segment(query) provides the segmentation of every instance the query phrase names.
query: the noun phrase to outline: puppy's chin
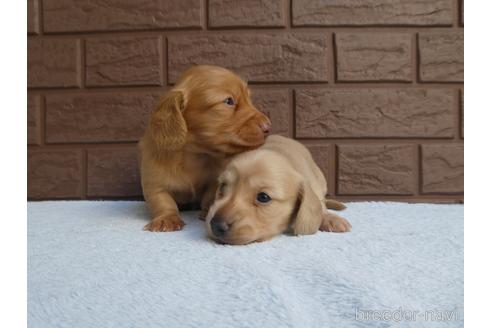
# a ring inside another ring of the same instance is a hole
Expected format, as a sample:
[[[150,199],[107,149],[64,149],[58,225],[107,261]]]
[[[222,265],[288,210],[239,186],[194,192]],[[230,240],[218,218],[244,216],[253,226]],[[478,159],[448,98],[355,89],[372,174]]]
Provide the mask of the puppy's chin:
[[[234,143],[222,145],[221,150],[224,153],[229,155],[233,155],[247,151],[253,150],[263,145],[264,141],[263,142],[249,145],[244,145],[232,144]]]
[[[246,151],[253,150],[263,145],[266,140],[266,136],[262,135],[255,138],[243,139],[236,136],[231,138],[224,143],[219,145],[224,153],[231,154],[235,154],[240,153]]]
[[[237,238],[232,237],[230,238],[218,238],[212,235],[209,235],[210,240],[211,239],[215,242],[219,244],[226,245],[246,245],[257,241],[258,240],[243,237]]]
[[[223,135],[211,137],[212,136],[204,136],[196,135],[188,141],[187,150],[202,153],[207,153],[212,156],[214,155],[218,156],[223,155],[233,155],[247,151],[256,149],[265,143],[266,137],[262,136],[251,140],[246,140],[242,139],[237,136]]]
[[[216,153],[222,153],[228,155],[233,155],[247,151],[256,149],[261,146],[265,143],[265,139],[260,140],[253,142],[237,142],[236,140],[230,141],[226,141],[222,143],[218,143],[203,145],[202,146],[211,152]]]

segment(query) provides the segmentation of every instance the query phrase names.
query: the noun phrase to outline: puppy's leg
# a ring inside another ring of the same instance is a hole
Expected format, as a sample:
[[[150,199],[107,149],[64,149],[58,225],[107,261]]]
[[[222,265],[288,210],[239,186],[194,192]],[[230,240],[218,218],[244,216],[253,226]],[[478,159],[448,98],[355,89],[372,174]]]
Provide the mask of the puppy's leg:
[[[144,230],[156,232],[167,232],[181,230],[185,224],[180,218],[177,206],[174,200],[168,192],[158,192],[146,196],[146,201],[150,208],[153,218],[151,222],[144,227]]]
[[[346,232],[350,231],[352,226],[351,225],[347,220],[335,214],[328,212],[324,212],[322,222],[320,228],[321,231],[338,232]]]
[[[345,209],[346,208],[345,204],[335,200],[326,198],[325,200],[325,204],[328,209],[332,209],[340,211]]]
[[[208,213],[210,207],[214,201],[215,199],[215,194],[218,186],[216,182],[210,184],[207,189],[202,198],[201,203],[201,211],[199,214],[199,219],[204,221]]]

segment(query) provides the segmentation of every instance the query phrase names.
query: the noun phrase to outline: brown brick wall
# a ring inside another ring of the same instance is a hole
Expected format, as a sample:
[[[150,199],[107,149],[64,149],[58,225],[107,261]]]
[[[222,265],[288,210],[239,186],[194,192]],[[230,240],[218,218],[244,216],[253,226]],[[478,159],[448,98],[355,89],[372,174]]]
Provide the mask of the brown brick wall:
[[[28,197],[32,199],[141,198],[136,151],[136,143],[145,128],[149,113],[159,96],[175,82],[180,73],[191,64],[214,64],[230,68],[250,82],[254,103],[271,117],[274,132],[295,138],[307,145],[327,177],[331,196],[344,200],[393,200],[454,202],[463,200],[463,71],[463,29],[462,0],[160,0],[119,0],[90,2],[71,0],[28,0],[28,77],[28,146]]]

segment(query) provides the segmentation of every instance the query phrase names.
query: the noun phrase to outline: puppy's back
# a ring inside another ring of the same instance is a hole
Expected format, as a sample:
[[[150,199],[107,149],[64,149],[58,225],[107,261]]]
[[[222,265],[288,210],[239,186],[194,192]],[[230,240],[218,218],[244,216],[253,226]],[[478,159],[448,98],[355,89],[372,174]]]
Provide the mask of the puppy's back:
[[[322,172],[314,161],[310,152],[305,146],[295,140],[277,135],[271,135],[266,140],[265,144],[259,148],[273,151],[285,157],[296,171],[304,177],[310,184],[313,190],[320,198],[323,201],[327,192],[327,185],[326,180]]]

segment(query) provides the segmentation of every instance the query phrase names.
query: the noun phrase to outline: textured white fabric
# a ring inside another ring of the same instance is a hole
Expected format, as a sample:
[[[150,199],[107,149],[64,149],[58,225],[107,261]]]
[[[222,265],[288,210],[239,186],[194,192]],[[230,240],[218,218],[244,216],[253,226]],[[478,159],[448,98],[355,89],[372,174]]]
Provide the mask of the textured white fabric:
[[[227,246],[215,244],[206,238],[203,222],[196,219],[197,212],[186,212],[182,214],[187,224],[183,231],[170,233],[152,233],[141,230],[149,218],[144,203],[125,201],[59,201],[28,203],[28,322],[30,327],[317,327],[463,327],[463,206],[369,202],[348,204],[348,209],[340,213],[352,223],[354,231],[344,234],[318,232],[314,235],[297,237],[283,235],[267,242],[241,246]],[[393,321],[385,319],[369,311],[389,311]],[[413,318],[408,311],[419,311]],[[408,315],[403,318],[398,319],[398,313]]]

